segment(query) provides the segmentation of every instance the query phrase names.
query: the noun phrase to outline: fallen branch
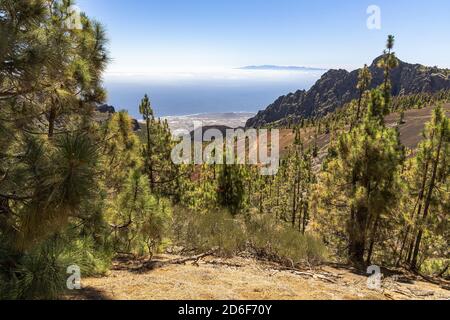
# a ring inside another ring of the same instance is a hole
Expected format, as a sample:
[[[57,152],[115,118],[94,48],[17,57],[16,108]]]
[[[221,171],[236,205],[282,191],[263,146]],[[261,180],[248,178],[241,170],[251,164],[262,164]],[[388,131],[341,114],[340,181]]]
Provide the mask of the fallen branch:
[[[317,273],[307,272],[295,271],[291,271],[295,274],[300,276],[304,276],[309,277],[314,279],[318,279],[323,281],[335,284],[337,281],[327,276],[322,275]]]
[[[182,258],[180,258],[164,261],[152,261],[152,260],[144,262],[141,266],[133,270],[137,272],[142,272],[148,270],[152,270],[156,269],[172,264],[184,264],[187,262],[194,261],[194,263],[198,262],[199,260],[208,256],[211,256],[215,254],[218,250],[219,249],[213,249],[205,253],[194,256]]]
[[[316,279],[335,284],[335,282],[336,284],[338,279],[342,278],[342,276],[338,274],[334,274],[327,272],[306,272],[296,268],[281,266],[275,268],[282,271],[289,271],[296,275]]]
[[[218,250],[219,249],[214,249],[205,253],[190,257],[170,260],[165,263],[170,264],[184,264],[191,261],[198,262],[199,260],[208,256],[211,256],[215,254]]]
[[[395,289],[389,290],[396,293],[401,294],[410,298],[414,298],[415,297],[411,294],[405,291],[398,288],[393,288]]]
[[[243,265],[231,263],[220,261],[215,260],[211,261],[208,261],[204,263],[211,265],[216,265],[230,267],[239,268],[243,267]]]

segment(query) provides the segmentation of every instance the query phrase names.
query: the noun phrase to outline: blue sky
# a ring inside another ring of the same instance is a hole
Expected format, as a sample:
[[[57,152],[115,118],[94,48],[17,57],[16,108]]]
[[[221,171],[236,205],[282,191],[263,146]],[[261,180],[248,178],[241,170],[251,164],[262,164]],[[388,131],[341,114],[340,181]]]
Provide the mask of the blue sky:
[[[187,70],[211,70],[249,65],[271,64],[353,69],[370,62],[381,53],[387,34],[394,34],[397,40],[396,47],[397,55],[405,61],[450,68],[450,0],[316,0],[312,1],[294,0],[91,0],[77,0],[79,7],[89,15],[105,24],[110,40],[110,52],[113,60],[107,72],[114,73],[127,73]],[[374,4],[381,8],[381,30],[370,30],[366,27],[367,7]]]

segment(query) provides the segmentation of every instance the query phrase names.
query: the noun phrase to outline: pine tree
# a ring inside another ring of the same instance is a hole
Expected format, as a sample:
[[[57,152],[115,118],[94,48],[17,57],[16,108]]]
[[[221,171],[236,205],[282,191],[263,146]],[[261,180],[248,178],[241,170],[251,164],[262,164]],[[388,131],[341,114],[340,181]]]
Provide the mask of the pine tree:
[[[344,217],[347,222],[345,230],[348,238],[348,260],[357,267],[362,268],[371,257],[365,259],[368,249],[368,241],[376,234],[379,221],[395,203],[397,187],[397,170],[402,158],[398,148],[399,144],[398,136],[395,130],[385,128],[381,110],[384,110],[384,101],[382,93],[374,89],[371,93],[369,108],[364,121],[352,131],[341,135],[335,148],[336,154],[332,159],[326,162],[326,169],[321,175],[318,191],[322,194],[319,198],[319,211],[323,214],[331,207],[337,214]]]
[[[127,179],[124,184],[123,190],[116,199],[113,200],[107,211],[107,218],[113,231],[115,250],[119,252],[130,252],[142,255],[147,252],[152,256],[157,249],[163,239],[168,228],[171,215],[170,207],[168,202],[160,199],[156,199],[150,192],[149,182],[147,178],[141,175],[140,171],[131,171]]]
[[[410,252],[410,265],[413,270],[417,270],[418,266],[418,261],[422,240],[424,235],[424,231],[428,229],[431,219],[430,215],[439,208],[440,204],[439,198],[441,194],[438,190],[448,190],[449,180],[449,176],[448,159],[450,150],[449,146],[450,138],[450,126],[449,121],[441,107],[437,107],[434,112],[433,119],[424,132],[424,139],[419,148],[419,153],[417,157],[417,164],[416,177],[417,181],[421,181],[420,187],[418,191],[417,210],[415,214],[416,225],[417,232],[411,243]],[[442,200],[447,200],[444,196]]]
[[[383,57],[379,60],[378,67],[384,69],[384,77],[383,90],[385,102],[385,108],[389,108],[391,100],[391,92],[392,88],[390,78],[392,70],[396,68],[399,63],[394,52],[392,52],[395,42],[395,38],[393,35],[389,35]]]
[[[2,1],[0,23],[3,30],[8,30],[8,36],[2,40],[0,67],[0,108],[1,112],[0,125],[6,139],[1,139],[0,176],[1,211],[19,218],[4,220],[3,227],[9,230],[19,230],[15,240],[23,248],[37,243],[47,235],[66,226],[68,216],[75,216],[82,199],[89,199],[96,170],[95,160],[98,155],[94,143],[92,113],[95,104],[104,100],[104,92],[101,86],[101,75],[108,60],[105,47],[106,39],[102,27],[85,16],[81,17],[82,30],[68,30],[64,22],[72,2],[68,1]]]
[[[143,151],[145,157],[146,165],[145,167],[149,178],[151,191],[153,190],[155,185],[153,162],[154,155],[153,154],[152,135],[151,131],[154,120],[154,113],[151,107],[151,103],[147,94],[145,94],[144,98],[143,98],[139,107],[139,111],[142,116],[145,122],[146,138],[146,145]]]
[[[102,26],[81,14],[81,30],[67,29],[66,21],[72,1],[55,0],[15,1],[0,1],[0,179],[0,250],[4,259],[0,259],[0,297],[4,296],[3,285],[9,286],[7,294],[18,292],[18,297],[35,298],[55,297],[63,284],[59,277],[65,270],[60,263],[62,244],[67,244],[66,257],[71,259],[78,249],[73,247],[74,238],[83,243],[85,237],[92,241],[95,235],[82,232],[98,230],[103,190],[101,175],[102,156],[100,150],[101,138],[93,118],[94,108],[106,98],[101,85],[101,76],[108,60],[105,35]],[[38,263],[35,269],[26,269],[30,260]],[[17,283],[16,279],[25,277],[33,281]],[[100,237],[95,236],[97,246],[101,244]],[[81,261],[74,258],[72,263]],[[84,259],[88,253],[83,251]]]
[[[369,89],[371,81],[372,81],[372,76],[370,71],[367,65],[363,65],[365,66],[359,71],[358,78],[357,88],[359,91],[359,96],[358,100],[357,113],[355,121],[355,123],[352,123],[352,129],[354,125],[360,121],[361,111],[361,105],[364,93]]]
[[[229,210],[231,214],[235,215],[239,213],[243,208],[245,196],[244,176],[243,169],[241,165],[233,164],[222,164],[218,179],[218,199],[219,205]]]
[[[133,170],[140,169],[143,164],[139,153],[141,144],[139,138],[134,134],[132,126],[132,120],[126,111],[122,111],[112,115],[112,116],[104,126],[102,131],[101,144],[102,148],[100,149],[103,162],[101,168],[103,171],[102,175],[107,189],[116,192],[120,192],[122,186],[128,177],[129,170]]]

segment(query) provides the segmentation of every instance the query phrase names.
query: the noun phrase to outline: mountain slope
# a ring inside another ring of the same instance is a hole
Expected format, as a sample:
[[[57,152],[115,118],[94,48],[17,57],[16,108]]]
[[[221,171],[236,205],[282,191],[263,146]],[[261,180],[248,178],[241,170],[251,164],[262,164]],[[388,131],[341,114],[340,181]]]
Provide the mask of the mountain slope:
[[[325,115],[333,111],[354,99],[358,97],[357,85],[359,69],[351,72],[340,69],[327,71],[308,91],[302,90],[280,97],[272,104],[267,107],[264,111],[260,111],[254,118],[249,119],[246,125],[248,127],[259,127],[285,118],[288,116],[298,116],[306,118],[311,118]],[[399,60],[399,67],[393,70],[391,77],[392,85],[392,92],[394,96],[412,94],[424,92],[433,93],[441,90],[450,89],[450,70],[446,69],[440,69],[436,67],[428,67],[418,64],[410,64]],[[375,88],[383,83],[383,70],[377,67],[377,63],[381,58],[381,56],[374,60],[369,68],[373,77],[371,87]]]

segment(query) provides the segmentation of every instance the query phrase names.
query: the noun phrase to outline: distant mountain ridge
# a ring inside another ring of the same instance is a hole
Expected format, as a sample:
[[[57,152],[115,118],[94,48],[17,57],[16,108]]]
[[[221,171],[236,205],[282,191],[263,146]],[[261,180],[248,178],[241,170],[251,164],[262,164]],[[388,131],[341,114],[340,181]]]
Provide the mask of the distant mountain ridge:
[[[248,120],[245,127],[260,127],[283,119],[289,116],[294,116],[306,118],[311,118],[326,115],[354,99],[358,97],[357,85],[359,69],[349,72],[342,69],[337,70],[333,69],[325,73],[308,91],[304,90],[300,90],[280,97],[263,111],[260,111],[255,117]],[[436,67],[428,67],[418,64],[411,64],[399,60],[399,66],[393,70],[391,76],[393,96],[413,94],[425,92],[432,93],[442,90],[450,89],[450,69],[440,69]],[[374,88],[382,84],[384,79],[383,70],[377,67],[378,62],[382,57],[382,55],[373,61],[369,68],[373,77],[371,88]]]
[[[263,70],[282,71],[325,71],[328,69],[310,67],[298,66],[288,66],[268,65],[256,65],[254,66],[247,66],[238,68],[238,69],[243,70]]]

